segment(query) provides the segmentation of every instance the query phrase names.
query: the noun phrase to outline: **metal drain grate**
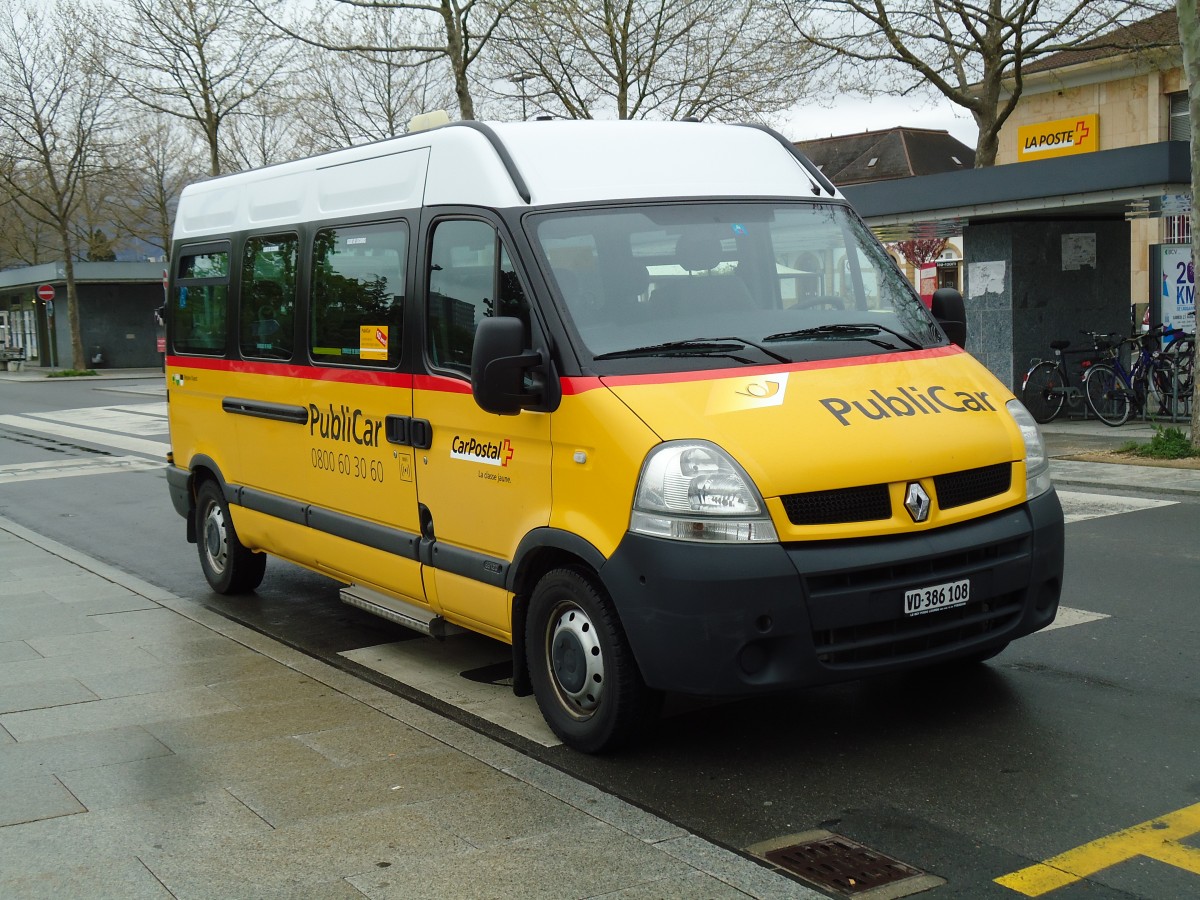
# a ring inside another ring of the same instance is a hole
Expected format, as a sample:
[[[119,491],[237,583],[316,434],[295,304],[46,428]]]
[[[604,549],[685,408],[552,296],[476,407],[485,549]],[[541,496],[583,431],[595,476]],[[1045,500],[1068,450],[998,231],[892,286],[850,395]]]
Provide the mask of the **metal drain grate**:
[[[924,874],[918,870],[842,836],[830,835],[768,851],[763,855],[768,861],[817,885],[851,897],[869,890]]]

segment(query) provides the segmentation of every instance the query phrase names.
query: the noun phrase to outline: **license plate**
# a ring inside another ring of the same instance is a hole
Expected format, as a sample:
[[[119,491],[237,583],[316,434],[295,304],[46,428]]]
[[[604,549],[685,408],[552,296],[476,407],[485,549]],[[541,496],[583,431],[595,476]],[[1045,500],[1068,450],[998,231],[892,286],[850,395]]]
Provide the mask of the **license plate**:
[[[970,601],[970,581],[965,579],[906,591],[904,599],[904,611],[906,615],[918,615],[964,605]]]

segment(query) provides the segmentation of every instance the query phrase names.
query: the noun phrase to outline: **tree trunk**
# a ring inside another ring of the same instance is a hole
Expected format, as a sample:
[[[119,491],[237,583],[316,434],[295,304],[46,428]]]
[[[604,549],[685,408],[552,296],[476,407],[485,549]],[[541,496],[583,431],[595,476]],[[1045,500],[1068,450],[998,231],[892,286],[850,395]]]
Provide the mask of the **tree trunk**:
[[[1200,224],[1197,220],[1196,198],[1200,195],[1200,19],[1198,19],[1197,0],[1177,0],[1177,10],[1185,76],[1189,87],[1189,109],[1191,128],[1191,152],[1192,208],[1191,215],[1192,259],[1200,262]],[[1200,450],[1200,405],[1193,385],[1191,433],[1192,446]],[[1194,340],[1194,348],[1197,357],[1196,361],[1200,363],[1200,344]]]
[[[61,235],[64,245],[64,271],[66,283],[68,318],[71,338],[72,358],[71,368],[78,370],[86,370],[89,366],[82,340],[78,295],[74,270],[74,263],[68,234],[64,231]]]

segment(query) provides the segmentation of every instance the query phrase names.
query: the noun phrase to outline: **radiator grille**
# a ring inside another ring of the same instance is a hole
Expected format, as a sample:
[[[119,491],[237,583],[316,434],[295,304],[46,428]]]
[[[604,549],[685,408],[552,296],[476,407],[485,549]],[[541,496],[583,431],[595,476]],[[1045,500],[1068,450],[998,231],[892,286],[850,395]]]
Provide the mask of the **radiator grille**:
[[[936,476],[934,482],[940,509],[945,510],[965,505],[1005,493],[1011,487],[1012,467],[1009,462],[990,466]]]
[[[813,525],[834,524],[887,519],[891,517],[891,506],[887,484],[872,485],[788,495],[781,498],[790,522],[795,525]]]

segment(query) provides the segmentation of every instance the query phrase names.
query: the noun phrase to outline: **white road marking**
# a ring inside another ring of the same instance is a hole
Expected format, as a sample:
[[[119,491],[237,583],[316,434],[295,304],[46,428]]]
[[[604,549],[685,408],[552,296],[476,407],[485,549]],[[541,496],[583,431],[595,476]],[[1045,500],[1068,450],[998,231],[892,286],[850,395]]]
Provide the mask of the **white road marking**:
[[[466,678],[461,673],[512,661],[512,652],[509,646],[482,636],[469,633],[452,637],[440,642],[427,637],[346,651],[339,655],[419,690],[544,746],[557,746],[562,743],[547,726],[533,697],[516,697],[510,683],[487,683]]]
[[[166,401],[156,403],[72,409],[28,414],[38,419],[81,427],[100,429],[127,435],[149,436],[168,433]]]
[[[1075,608],[1060,606],[1054,622],[1037,633],[1043,633],[1057,629],[1099,621],[1112,617],[1107,614],[1103,614]]]
[[[157,462],[140,457],[126,456],[98,458],[58,460],[0,465],[0,486],[8,484],[67,477],[125,472],[144,471],[164,467],[166,462]]]
[[[1163,500],[1059,490],[1058,494],[1064,510],[1065,519],[1068,524],[1089,519],[1166,506],[1175,505],[1178,501]]]
[[[29,416],[11,415],[0,415],[0,425],[4,425],[23,431],[28,431],[85,442],[148,455],[162,460],[171,447],[167,441],[156,441],[90,428],[83,428]]]

